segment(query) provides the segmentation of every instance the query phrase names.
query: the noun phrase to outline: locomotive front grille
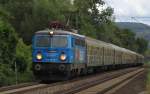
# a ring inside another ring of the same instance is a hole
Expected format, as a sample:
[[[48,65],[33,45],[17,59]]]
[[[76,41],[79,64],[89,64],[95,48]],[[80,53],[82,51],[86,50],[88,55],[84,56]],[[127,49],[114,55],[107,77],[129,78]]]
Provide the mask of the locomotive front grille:
[[[59,60],[59,56],[58,53],[47,53],[46,56],[45,60],[49,62],[57,62]]]
[[[49,63],[54,62],[55,62],[59,59],[54,58],[56,59],[50,58],[52,59],[46,59],[44,60],[51,62]]]

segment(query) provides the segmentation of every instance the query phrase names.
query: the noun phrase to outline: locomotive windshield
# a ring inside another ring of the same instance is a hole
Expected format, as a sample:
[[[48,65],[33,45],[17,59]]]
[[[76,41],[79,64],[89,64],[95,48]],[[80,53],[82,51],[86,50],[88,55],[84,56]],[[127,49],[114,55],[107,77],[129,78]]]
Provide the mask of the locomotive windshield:
[[[47,36],[37,36],[36,39],[36,43],[35,41],[36,47],[49,47],[53,48],[62,47],[67,47],[68,42],[67,41],[67,36],[60,36],[54,35],[53,37]]]

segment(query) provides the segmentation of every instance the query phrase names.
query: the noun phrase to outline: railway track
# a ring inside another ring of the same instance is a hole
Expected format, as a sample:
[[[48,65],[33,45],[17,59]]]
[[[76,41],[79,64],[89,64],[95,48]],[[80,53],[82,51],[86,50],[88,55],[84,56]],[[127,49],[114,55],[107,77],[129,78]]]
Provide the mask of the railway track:
[[[71,92],[73,93],[78,94],[111,94],[115,93],[115,91],[120,89],[121,87],[125,85],[132,80],[135,79],[135,78],[143,73],[144,69],[141,69],[134,71],[118,77],[112,78],[114,79],[107,80],[103,82],[96,82],[95,85],[91,86],[88,85],[87,87],[79,91],[75,90]]]
[[[40,82],[31,82],[27,83],[23,83],[15,85],[8,86],[0,87],[0,92],[7,91],[12,89],[23,88],[21,87],[26,87],[34,85],[36,85]]]
[[[138,72],[135,74],[137,74],[143,70],[144,69],[138,68],[127,68],[129,69],[124,69],[116,71],[109,72],[105,73],[97,74],[84,77],[82,77],[68,81],[52,83],[53,84],[40,84],[32,85],[25,87],[17,88],[13,89],[5,90],[1,92],[0,93],[1,94],[69,94],[74,93],[85,94],[87,93],[81,93],[86,91],[83,91],[94,86],[96,86],[100,84],[100,85],[105,83],[106,82],[110,80],[112,80],[116,78],[121,77],[126,74],[134,72]],[[103,93],[105,91],[106,93],[106,89],[104,91],[103,89]]]

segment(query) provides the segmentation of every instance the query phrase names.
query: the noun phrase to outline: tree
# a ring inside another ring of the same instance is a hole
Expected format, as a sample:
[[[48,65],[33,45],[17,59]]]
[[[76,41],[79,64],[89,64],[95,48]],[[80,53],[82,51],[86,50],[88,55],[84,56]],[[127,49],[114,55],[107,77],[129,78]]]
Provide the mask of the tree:
[[[17,42],[17,35],[14,30],[10,25],[10,24],[7,23],[3,21],[0,21],[0,46],[1,44],[0,48],[0,52],[1,58],[0,56],[1,62],[2,63],[11,64],[15,57],[16,46]]]
[[[21,82],[31,81],[33,77],[30,76],[32,76],[31,67],[31,61],[32,63],[31,56],[31,47],[24,44],[22,40],[18,38],[16,33],[10,24],[4,21],[0,20],[0,52],[0,86],[6,85],[15,84],[15,72],[14,65],[15,61],[17,65],[18,77],[18,81]]]
[[[137,38],[136,42],[138,46],[138,52],[142,54],[144,54],[144,53],[148,48],[148,41],[147,41],[143,38]]]
[[[15,56],[16,52],[17,36],[17,35],[11,25],[5,20],[0,20],[0,46],[1,44],[0,49],[0,85],[10,85],[8,84],[15,82],[13,81],[14,73],[12,69],[11,70],[11,65],[12,65],[15,59],[16,55]],[[12,77],[10,80],[9,77]]]
[[[31,69],[32,60],[31,56],[32,58],[31,51],[31,47],[26,45],[26,43],[25,45],[22,39],[19,39],[17,44],[16,47],[16,61],[18,69],[18,71],[22,73]],[[13,68],[15,67],[14,65]]]
[[[74,19],[69,22],[73,23],[75,23],[70,25],[74,25],[71,27],[78,27],[76,28],[80,30],[80,32],[78,33],[83,34],[94,38],[98,38],[101,37],[101,33],[105,32],[105,28],[103,28],[104,24],[105,24],[105,25],[110,23],[111,22],[112,12],[113,14],[113,9],[108,7],[108,8],[101,10],[98,9],[103,6],[105,5],[104,1],[100,0],[74,0],[74,4],[73,4],[75,7],[74,14],[75,15],[71,17],[74,18]]]

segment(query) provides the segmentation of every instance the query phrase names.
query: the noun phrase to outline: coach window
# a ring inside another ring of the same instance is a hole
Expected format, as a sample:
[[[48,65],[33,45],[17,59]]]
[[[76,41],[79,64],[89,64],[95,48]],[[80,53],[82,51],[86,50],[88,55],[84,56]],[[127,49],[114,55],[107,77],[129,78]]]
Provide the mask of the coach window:
[[[75,45],[84,47],[85,45],[85,41],[84,40],[76,39],[75,40]]]
[[[83,46],[85,46],[85,41],[83,40],[81,40],[81,46],[85,47]]]

